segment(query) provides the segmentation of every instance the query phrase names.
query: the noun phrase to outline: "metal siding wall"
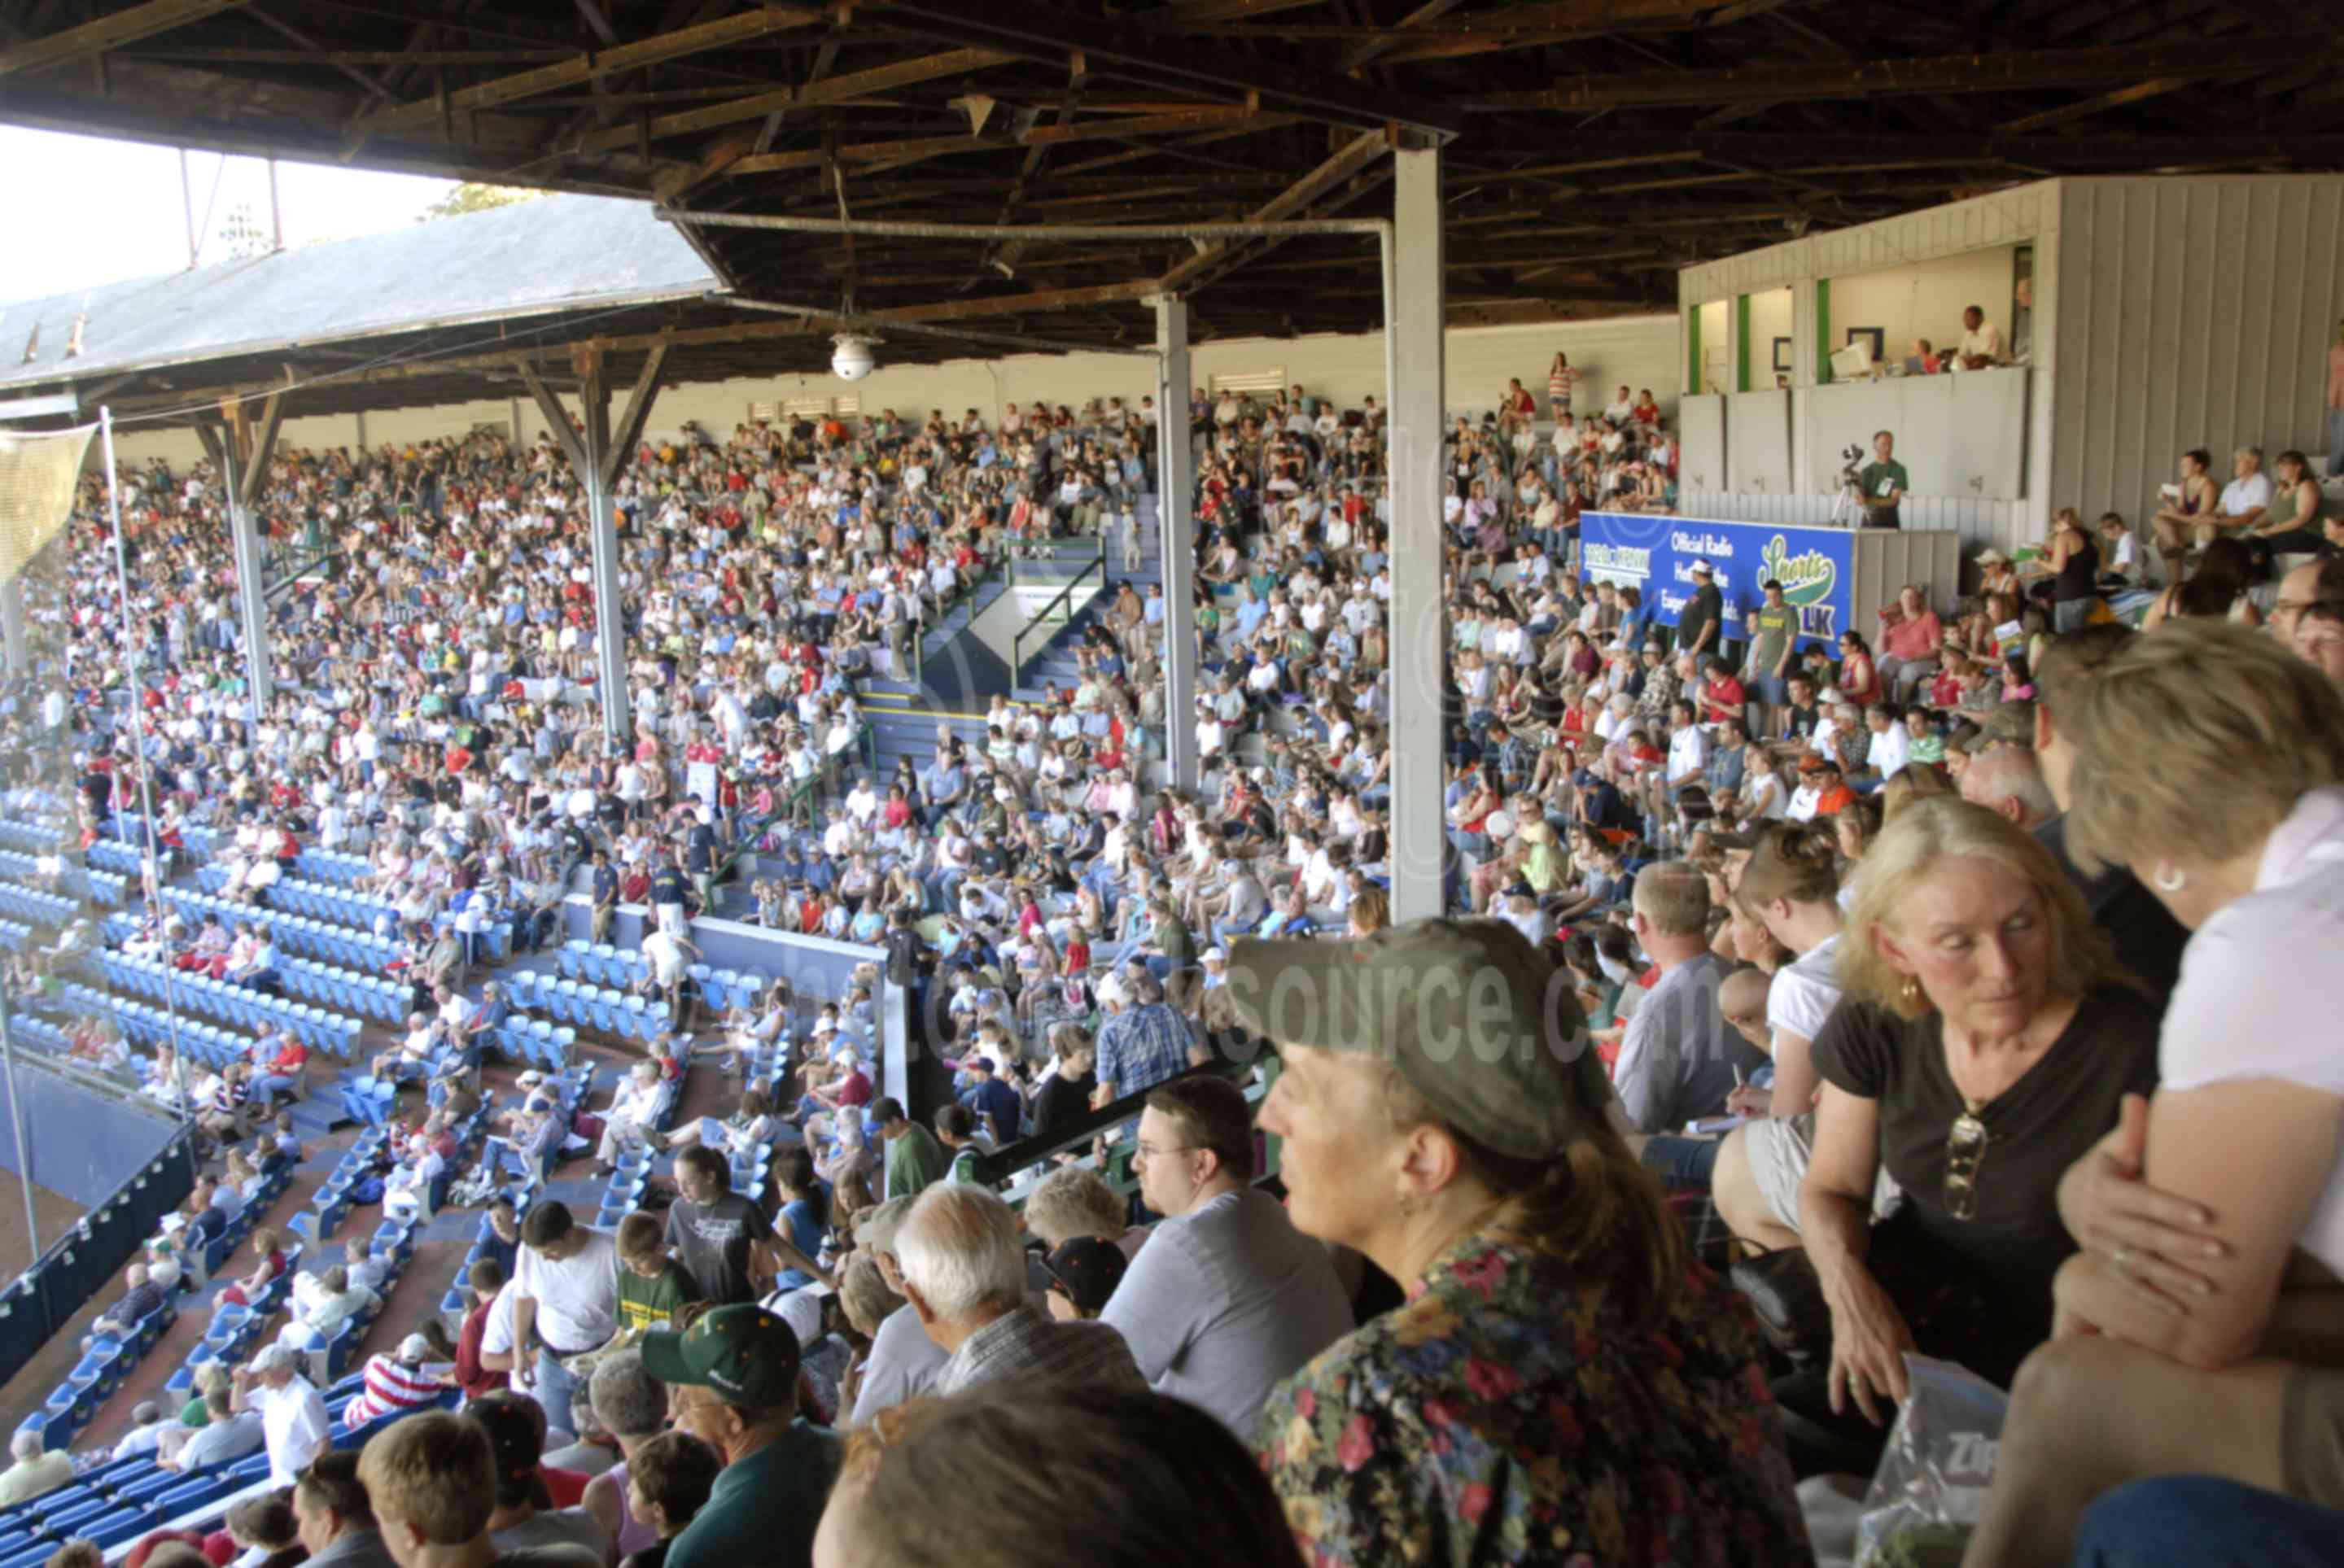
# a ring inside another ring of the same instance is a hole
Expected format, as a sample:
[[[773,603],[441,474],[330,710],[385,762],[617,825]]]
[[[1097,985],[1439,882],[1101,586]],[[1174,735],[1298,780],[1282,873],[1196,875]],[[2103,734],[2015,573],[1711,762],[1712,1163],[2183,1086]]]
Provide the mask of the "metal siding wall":
[[[2139,523],[2181,451],[2200,445],[2213,452],[2220,476],[2234,447],[2259,445],[2269,458],[2290,446],[2315,454],[2321,448],[2325,355],[2344,297],[2336,255],[2344,238],[2344,177],[2281,176],[2064,181],[2056,296],[2060,305],[2054,329],[2060,369],[2050,421],[2050,506],[2075,505],[2088,517],[2111,508]]]

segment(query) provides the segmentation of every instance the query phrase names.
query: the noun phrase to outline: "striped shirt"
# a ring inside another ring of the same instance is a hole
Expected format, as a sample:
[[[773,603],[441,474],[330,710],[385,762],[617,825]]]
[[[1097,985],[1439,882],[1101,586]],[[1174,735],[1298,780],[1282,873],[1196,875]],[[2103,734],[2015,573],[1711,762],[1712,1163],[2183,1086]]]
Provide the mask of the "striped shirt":
[[[1027,1383],[1055,1382],[1144,1392],[1147,1387],[1119,1331],[1095,1322],[1058,1322],[1045,1315],[1028,1302],[972,1333],[939,1369],[931,1392],[941,1398],[979,1384],[1014,1379]]]
[[[346,1407],[343,1419],[346,1427],[354,1430],[382,1414],[430,1402],[443,1392],[440,1383],[420,1368],[406,1366],[389,1353],[379,1353],[369,1359],[364,1369],[364,1392]]]

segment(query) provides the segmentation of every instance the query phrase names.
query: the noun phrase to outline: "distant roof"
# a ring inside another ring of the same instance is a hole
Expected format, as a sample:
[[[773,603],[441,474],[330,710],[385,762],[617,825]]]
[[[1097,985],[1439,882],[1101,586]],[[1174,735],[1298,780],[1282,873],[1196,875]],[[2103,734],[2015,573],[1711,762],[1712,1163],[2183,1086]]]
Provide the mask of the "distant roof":
[[[505,207],[416,224],[389,233],[322,244],[0,307],[0,388],[167,366],[440,327],[695,297],[722,285],[673,226],[659,220],[647,202],[576,195],[556,195]],[[82,354],[66,358],[75,317],[86,308]],[[36,321],[40,334],[33,363],[21,362]]]

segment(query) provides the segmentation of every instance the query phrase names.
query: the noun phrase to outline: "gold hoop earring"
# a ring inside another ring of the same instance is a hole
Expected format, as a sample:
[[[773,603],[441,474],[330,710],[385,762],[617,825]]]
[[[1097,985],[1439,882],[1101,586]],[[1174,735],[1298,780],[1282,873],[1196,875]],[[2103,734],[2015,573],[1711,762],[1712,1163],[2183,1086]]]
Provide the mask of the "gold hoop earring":
[[[1902,1000],[1907,1009],[1919,1007],[1923,1000],[1923,991],[1916,977],[1906,976],[1902,990]]]

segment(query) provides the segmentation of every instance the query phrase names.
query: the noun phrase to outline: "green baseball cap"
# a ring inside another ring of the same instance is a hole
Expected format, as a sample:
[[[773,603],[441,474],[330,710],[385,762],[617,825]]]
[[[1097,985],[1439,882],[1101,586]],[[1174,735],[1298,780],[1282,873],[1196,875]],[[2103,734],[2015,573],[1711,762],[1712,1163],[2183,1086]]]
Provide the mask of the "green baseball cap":
[[[792,1327],[778,1315],[753,1304],[735,1304],[709,1309],[683,1332],[646,1332],[640,1344],[644,1371],[663,1383],[710,1386],[731,1402],[757,1410],[783,1406],[794,1399],[801,1366],[801,1347]]]
[[[1498,1153],[1526,1159],[1551,1157],[1601,1121],[1612,1092],[1600,1059],[1591,1049],[1569,972],[1510,924],[1497,920],[1434,919],[1392,927],[1356,940],[1239,940],[1232,946],[1227,988],[1240,1021],[1275,1043],[1380,1054],[1454,1129]]]

